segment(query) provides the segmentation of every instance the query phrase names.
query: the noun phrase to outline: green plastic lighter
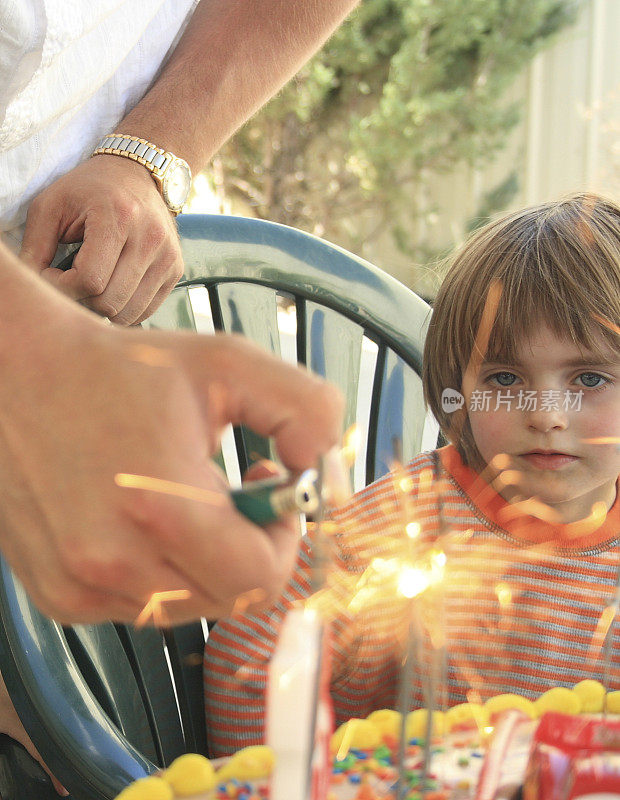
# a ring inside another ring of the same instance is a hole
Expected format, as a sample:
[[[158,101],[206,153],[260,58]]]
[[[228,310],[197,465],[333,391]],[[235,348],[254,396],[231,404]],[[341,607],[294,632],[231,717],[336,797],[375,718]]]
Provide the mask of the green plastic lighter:
[[[264,526],[287,514],[298,513],[313,515],[320,506],[320,496],[317,483],[319,475],[315,469],[309,469],[294,478],[282,476],[246,483],[239,489],[231,491],[230,496],[237,509],[249,520],[259,525]]]

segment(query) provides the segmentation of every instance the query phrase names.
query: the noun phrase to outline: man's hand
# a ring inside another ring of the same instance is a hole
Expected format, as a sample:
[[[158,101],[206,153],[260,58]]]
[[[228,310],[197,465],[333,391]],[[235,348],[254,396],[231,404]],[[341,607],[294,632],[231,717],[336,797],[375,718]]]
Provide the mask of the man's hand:
[[[292,569],[299,541],[294,519],[280,521],[262,530],[237,513],[229,497],[226,480],[211,460],[226,423],[243,424],[273,439],[282,461],[291,471],[307,468],[340,440],[342,401],[337,391],[310,373],[286,364],[239,337],[155,332],[108,327],[28,274],[5,252],[0,273],[0,313],[7,345],[0,357],[0,549],[17,572],[38,607],[61,622],[134,621],[153,593],[183,590],[189,598],[168,603],[165,610],[171,623],[229,612],[239,596],[268,603],[278,596]],[[134,476],[128,483],[118,476]]]
[[[89,159],[53,183],[32,202],[28,213],[21,254],[23,260],[65,294],[118,324],[127,325],[139,322],[151,315],[162,303],[182,275],[183,267],[176,225],[146,168],[128,159],[103,154]],[[63,272],[50,266],[59,244],[84,240],[70,270]]]

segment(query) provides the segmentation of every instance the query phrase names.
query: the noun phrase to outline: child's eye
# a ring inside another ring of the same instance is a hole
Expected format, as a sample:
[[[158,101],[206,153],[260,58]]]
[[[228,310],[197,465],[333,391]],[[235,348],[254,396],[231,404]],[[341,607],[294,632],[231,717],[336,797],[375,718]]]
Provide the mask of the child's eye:
[[[496,385],[504,387],[512,386],[518,379],[516,375],[510,372],[506,371],[502,371],[493,374],[489,376],[488,380]]]
[[[587,388],[598,388],[603,386],[608,383],[608,379],[598,373],[590,372],[586,372],[579,374],[576,378],[576,382],[580,382],[581,385]]]

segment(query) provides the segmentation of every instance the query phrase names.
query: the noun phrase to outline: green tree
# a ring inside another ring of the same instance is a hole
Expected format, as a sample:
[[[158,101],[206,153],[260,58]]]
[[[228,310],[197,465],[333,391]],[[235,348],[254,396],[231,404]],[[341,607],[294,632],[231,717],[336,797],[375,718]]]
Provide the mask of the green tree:
[[[219,191],[228,197],[240,194],[258,216],[313,232],[359,252],[364,241],[389,227],[401,249],[414,253],[410,243],[411,219],[430,210],[424,205],[425,188],[440,174],[460,163],[478,164],[490,158],[501,147],[519,115],[519,106],[506,100],[506,89],[536,52],[542,48],[557,31],[574,20],[580,0],[364,0],[352,16],[296,78],[232,139],[215,161],[213,174]],[[493,197],[506,199],[505,187],[515,184],[510,177]],[[419,261],[426,255],[418,249],[414,254]]]

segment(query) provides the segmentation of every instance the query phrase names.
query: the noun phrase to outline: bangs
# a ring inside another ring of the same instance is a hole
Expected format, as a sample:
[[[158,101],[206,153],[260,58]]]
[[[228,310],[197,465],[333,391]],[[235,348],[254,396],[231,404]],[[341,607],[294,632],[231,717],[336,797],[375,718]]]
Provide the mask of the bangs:
[[[471,337],[469,346],[486,341],[485,358],[498,361],[514,361],[518,343],[528,338],[543,323],[560,339],[565,339],[588,351],[601,355],[610,346],[616,351],[620,344],[620,272],[618,258],[620,249],[615,249],[615,269],[609,269],[609,252],[603,254],[591,234],[586,238],[582,225],[558,225],[558,219],[542,218],[537,225],[512,231],[512,245],[506,253],[488,252],[478,276],[480,283],[486,282],[486,291],[479,285],[479,296],[484,296],[484,309],[470,318]],[[486,313],[493,322],[489,332],[480,331]],[[496,297],[492,298],[488,288],[492,285],[497,286]],[[488,308],[490,301],[496,308]]]
[[[502,293],[484,357],[490,361],[515,363],[519,344],[528,339],[544,324],[560,339],[564,339],[597,356],[597,361],[607,361],[610,347],[617,352],[620,347],[619,327],[589,303],[575,305],[571,297],[563,297],[556,289],[555,293],[545,292],[536,287],[522,284],[518,293],[508,286]]]

